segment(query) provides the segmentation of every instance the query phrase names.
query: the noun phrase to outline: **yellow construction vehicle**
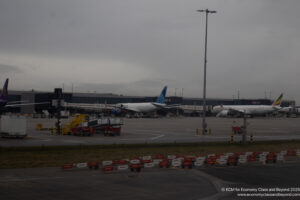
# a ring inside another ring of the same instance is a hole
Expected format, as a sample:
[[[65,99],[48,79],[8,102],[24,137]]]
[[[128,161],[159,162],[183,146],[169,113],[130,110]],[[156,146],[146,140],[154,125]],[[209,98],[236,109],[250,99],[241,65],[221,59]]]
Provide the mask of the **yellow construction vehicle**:
[[[72,128],[75,128],[79,126],[84,122],[85,122],[89,121],[87,120],[87,116],[84,114],[78,114],[80,115],[76,115],[74,119],[70,122],[62,127],[62,134],[64,135],[71,134],[72,130]]]

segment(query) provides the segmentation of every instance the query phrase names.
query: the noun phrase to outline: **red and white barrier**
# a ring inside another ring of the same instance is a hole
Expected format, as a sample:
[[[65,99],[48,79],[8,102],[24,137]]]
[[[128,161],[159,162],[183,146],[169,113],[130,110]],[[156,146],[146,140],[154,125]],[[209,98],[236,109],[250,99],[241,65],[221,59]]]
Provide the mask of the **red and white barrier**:
[[[144,166],[144,168],[154,168],[155,166],[153,162],[148,162],[150,163],[145,163]]]
[[[129,168],[129,166],[127,165],[118,165],[117,167],[117,171],[127,171]]]
[[[102,161],[102,166],[109,166],[113,164],[113,161],[109,160],[107,161]]]
[[[194,165],[196,168],[201,167],[204,165],[205,159],[201,160],[197,159],[199,160],[196,159],[195,163],[194,161]]]
[[[130,164],[140,164],[140,160],[136,159],[132,159],[131,161],[130,159]]]
[[[152,156],[144,156],[140,159],[143,160],[152,160]]]
[[[113,172],[114,170],[114,166],[104,166],[103,168],[102,166],[102,171],[105,173]]]
[[[173,168],[177,168],[181,167],[182,163],[182,159],[180,158],[175,158],[177,159],[173,159],[171,163],[171,165]]]
[[[176,155],[169,155],[168,154],[167,159],[172,160],[176,158]]]
[[[75,164],[76,168],[81,168],[79,169],[88,168],[88,163],[79,163]]]
[[[68,170],[73,168],[73,164],[65,164],[61,166],[61,169],[64,170]]]
[[[164,159],[154,159],[153,162],[155,166],[159,165],[159,163]]]

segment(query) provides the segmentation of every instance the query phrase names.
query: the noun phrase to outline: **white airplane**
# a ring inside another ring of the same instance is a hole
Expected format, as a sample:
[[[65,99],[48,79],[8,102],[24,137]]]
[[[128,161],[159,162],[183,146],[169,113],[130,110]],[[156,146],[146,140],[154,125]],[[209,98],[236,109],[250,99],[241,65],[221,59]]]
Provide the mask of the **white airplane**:
[[[122,103],[116,104],[116,107],[117,109],[113,111],[116,113],[123,110],[131,112],[140,113],[147,113],[155,111],[160,109],[167,108],[175,107],[172,105],[173,106],[168,106],[164,103],[165,97],[167,90],[167,86],[165,86],[162,91],[156,102],[152,102],[134,103]]]
[[[212,112],[214,115],[215,113],[217,117],[225,117],[231,114],[244,114],[249,116],[258,115],[262,115],[274,112],[274,111],[278,111],[284,108],[280,106],[280,105],[282,101],[283,94],[281,94],[273,103],[272,105],[226,105],[214,106]]]

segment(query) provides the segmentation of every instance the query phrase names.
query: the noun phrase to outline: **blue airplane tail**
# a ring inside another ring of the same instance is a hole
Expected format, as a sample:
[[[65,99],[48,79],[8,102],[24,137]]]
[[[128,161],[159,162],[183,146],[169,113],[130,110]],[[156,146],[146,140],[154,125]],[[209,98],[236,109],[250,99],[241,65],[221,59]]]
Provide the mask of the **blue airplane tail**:
[[[165,98],[167,90],[167,86],[165,86],[162,91],[160,95],[157,99],[156,103],[159,103],[164,104],[165,100]]]
[[[8,86],[8,83],[9,79],[7,78],[4,85],[1,93],[0,100],[3,102],[7,101],[8,89],[7,90]]]

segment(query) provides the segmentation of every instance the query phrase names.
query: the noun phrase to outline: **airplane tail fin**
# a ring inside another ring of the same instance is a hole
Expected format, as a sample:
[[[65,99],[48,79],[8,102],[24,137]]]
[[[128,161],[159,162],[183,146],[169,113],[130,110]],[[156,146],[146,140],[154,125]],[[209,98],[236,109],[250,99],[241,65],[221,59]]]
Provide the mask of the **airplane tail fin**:
[[[164,103],[167,90],[167,86],[165,86],[162,91],[160,95],[157,99],[156,103],[160,103],[163,104]]]
[[[283,94],[281,93],[279,97],[273,102],[272,106],[280,106],[280,105],[282,101]]]
[[[3,87],[1,94],[0,99],[3,101],[7,100],[8,91],[7,87],[8,89],[8,83],[9,79],[7,78]]]

